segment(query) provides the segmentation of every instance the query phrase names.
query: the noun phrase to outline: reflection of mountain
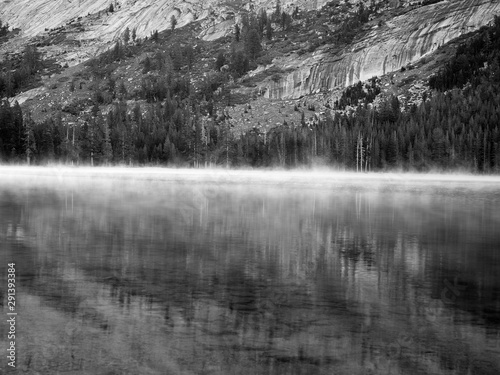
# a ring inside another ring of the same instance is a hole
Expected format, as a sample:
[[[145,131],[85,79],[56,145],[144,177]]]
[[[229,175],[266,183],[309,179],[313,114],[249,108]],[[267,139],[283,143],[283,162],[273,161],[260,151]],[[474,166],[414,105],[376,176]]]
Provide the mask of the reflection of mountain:
[[[320,191],[265,187],[249,189],[238,185],[213,189],[194,185],[162,184],[150,182],[118,194],[115,183],[97,194],[83,183],[77,191],[31,191],[29,195],[8,198],[17,204],[9,216],[17,217],[26,234],[24,244],[37,251],[32,257],[34,266],[46,270],[38,285],[66,285],[65,299],[73,295],[78,316],[88,316],[93,311],[101,323],[109,325],[109,335],[124,339],[126,323],[139,328],[141,323],[129,313],[148,315],[153,311],[158,329],[148,327],[146,331],[157,345],[167,345],[163,334],[173,335],[181,344],[177,358],[213,355],[219,363],[243,363],[286,371],[287,367],[300,366],[308,373],[323,366],[339,369],[339,373],[361,373],[371,365],[380,373],[392,365],[402,374],[406,365],[421,372],[454,374],[468,367],[474,373],[494,373],[500,366],[489,358],[486,330],[498,331],[498,323],[493,318],[499,314],[498,255],[493,246],[500,241],[495,230],[500,223],[500,215],[487,194],[452,191],[420,193],[339,189]],[[442,301],[443,285],[456,277],[467,288],[450,303]],[[395,342],[401,351],[391,365],[381,361],[389,353]],[[80,303],[91,300],[100,304],[81,315]],[[78,286],[80,282],[96,291],[98,298]],[[141,337],[141,343],[152,350],[146,335]],[[192,345],[195,336],[201,345]],[[402,331],[411,338],[400,338]],[[186,367],[199,370],[193,363]]]

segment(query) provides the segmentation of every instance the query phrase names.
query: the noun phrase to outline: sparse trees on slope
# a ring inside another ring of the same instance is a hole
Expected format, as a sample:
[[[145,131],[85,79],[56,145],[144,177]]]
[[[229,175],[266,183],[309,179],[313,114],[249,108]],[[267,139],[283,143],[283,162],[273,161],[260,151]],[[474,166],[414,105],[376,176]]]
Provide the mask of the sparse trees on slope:
[[[127,45],[129,43],[130,39],[130,32],[129,27],[127,27],[124,32],[123,35],[123,40],[125,45]]]

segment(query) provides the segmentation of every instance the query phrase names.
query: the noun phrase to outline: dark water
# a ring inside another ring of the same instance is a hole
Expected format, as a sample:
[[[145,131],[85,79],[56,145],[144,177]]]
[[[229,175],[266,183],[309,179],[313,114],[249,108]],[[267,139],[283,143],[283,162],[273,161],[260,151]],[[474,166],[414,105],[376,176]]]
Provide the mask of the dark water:
[[[257,184],[249,180],[200,182],[194,179],[125,179],[67,178],[25,179],[21,176],[0,181],[0,260],[2,320],[7,320],[6,275],[8,262],[16,262],[18,315],[16,328],[17,372],[31,374],[448,374],[500,374],[500,184],[428,183],[341,181],[315,184],[265,183],[265,177]],[[0,349],[6,353],[7,323],[0,325]],[[9,370],[3,354],[0,367]]]

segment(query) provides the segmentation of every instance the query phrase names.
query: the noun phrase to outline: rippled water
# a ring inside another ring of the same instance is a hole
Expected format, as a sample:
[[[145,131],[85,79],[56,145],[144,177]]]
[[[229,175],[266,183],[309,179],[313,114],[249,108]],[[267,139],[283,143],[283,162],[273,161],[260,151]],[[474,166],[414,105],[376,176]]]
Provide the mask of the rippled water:
[[[120,172],[111,179],[104,173],[65,171],[8,173],[3,169],[0,184],[0,260],[2,316],[6,317],[6,263],[16,262],[18,311],[17,332],[17,370],[35,374],[353,374],[500,374],[500,186],[499,180],[469,180],[455,177],[442,180],[400,176],[357,177],[327,174],[207,172]],[[7,324],[0,325],[0,349],[7,345]]]

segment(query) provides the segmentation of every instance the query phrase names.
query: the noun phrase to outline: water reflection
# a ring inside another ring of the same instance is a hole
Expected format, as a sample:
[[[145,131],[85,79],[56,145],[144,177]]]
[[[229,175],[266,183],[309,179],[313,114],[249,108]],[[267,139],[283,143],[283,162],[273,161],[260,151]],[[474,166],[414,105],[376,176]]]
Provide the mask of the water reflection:
[[[28,373],[51,373],[67,371],[101,374],[227,373],[324,374],[497,374],[500,370],[500,305],[499,254],[500,200],[495,189],[398,187],[397,183],[375,188],[340,183],[313,189],[272,185],[206,184],[152,180],[131,184],[110,180],[95,189],[95,182],[82,180],[76,185],[5,185],[0,191],[0,238],[3,254],[18,265],[21,311],[19,329],[19,365]]]

